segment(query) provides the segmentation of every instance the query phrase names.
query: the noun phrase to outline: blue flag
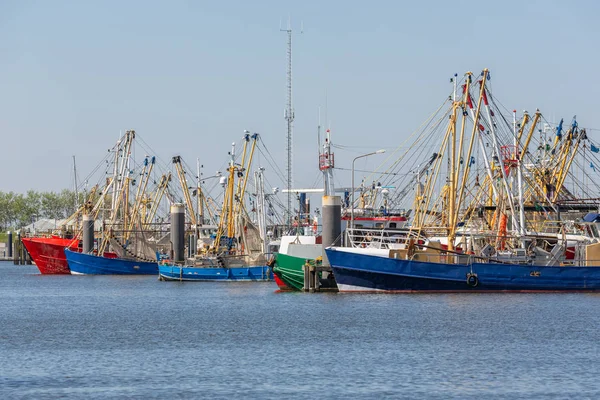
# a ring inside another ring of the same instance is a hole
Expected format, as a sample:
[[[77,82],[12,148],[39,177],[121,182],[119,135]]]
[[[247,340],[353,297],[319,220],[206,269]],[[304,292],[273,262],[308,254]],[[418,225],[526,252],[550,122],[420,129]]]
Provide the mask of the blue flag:
[[[596,171],[596,169],[593,163],[591,161],[590,166],[594,171]]]
[[[600,148],[597,147],[593,145],[595,144],[590,144],[590,148],[592,152],[597,153],[599,153],[600,152]]]

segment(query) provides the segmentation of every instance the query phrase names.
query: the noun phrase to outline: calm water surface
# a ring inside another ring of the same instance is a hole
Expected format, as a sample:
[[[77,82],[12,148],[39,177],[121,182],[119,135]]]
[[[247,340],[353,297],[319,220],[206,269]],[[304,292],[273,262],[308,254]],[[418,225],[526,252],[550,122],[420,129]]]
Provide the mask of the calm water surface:
[[[276,293],[275,283],[189,283],[159,282],[156,277],[66,276],[40,276],[34,267],[0,263],[0,398],[4,399],[199,398],[344,398],[521,399],[600,398],[600,294],[504,294],[374,295]]]

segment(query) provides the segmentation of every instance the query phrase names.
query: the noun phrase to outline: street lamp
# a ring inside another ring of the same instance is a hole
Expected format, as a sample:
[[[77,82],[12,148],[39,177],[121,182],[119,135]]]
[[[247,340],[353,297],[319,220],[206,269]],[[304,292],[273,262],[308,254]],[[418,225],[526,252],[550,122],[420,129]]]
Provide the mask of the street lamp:
[[[216,174],[214,176],[204,177],[202,171],[201,173],[201,168],[203,168],[203,165],[200,165],[198,159],[197,173],[198,171],[196,191],[197,201],[197,225],[201,227],[204,223],[204,214],[203,210],[204,194],[201,189],[201,185],[205,183],[205,181],[210,179],[217,178],[221,178],[223,174],[219,171],[216,171]]]
[[[352,163],[351,182],[352,197],[351,202],[351,222],[350,224],[351,228],[354,228],[354,203],[355,199],[354,194],[355,191],[354,186],[354,172],[355,162],[357,159],[367,157],[372,155],[385,153],[385,149],[381,149],[374,152],[371,152],[366,154],[360,155],[354,158]]]

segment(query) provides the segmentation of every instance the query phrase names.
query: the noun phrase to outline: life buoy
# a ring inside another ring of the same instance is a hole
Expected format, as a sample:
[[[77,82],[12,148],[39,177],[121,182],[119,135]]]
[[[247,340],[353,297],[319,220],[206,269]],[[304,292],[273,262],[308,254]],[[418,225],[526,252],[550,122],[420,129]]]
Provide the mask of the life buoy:
[[[467,274],[467,285],[471,287],[475,287],[479,284],[477,274],[472,273],[468,273],[470,274]]]

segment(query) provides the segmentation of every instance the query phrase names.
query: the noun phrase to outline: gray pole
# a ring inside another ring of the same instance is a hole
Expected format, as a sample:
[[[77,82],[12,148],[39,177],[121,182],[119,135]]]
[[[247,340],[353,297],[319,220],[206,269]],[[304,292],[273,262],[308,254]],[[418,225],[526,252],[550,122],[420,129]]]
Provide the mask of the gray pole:
[[[361,157],[357,157],[353,159],[351,173],[351,204],[350,202],[351,211],[350,228],[354,229],[354,203],[355,199],[354,190],[355,192],[354,183],[354,173],[355,161]]]
[[[341,228],[341,196],[322,196],[322,243],[323,249],[330,246],[340,246]],[[323,260],[323,265],[329,265],[329,264],[325,256]]]
[[[13,235],[11,231],[8,231],[7,234],[7,245],[8,255],[7,253],[8,258],[12,258],[13,256]]]
[[[173,263],[184,263],[185,227],[185,209],[184,204],[178,203],[171,205],[171,240],[173,252]]]
[[[84,213],[82,221],[82,228],[83,232],[82,237],[82,253],[86,254],[91,253],[94,249],[94,220],[92,216]]]
[[[16,252],[17,261],[14,265],[24,265],[23,248],[24,246],[21,240],[21,230],[20,230],[18,231],[17,232],[17,241],[18,245],[16,249],[15,248]]]

